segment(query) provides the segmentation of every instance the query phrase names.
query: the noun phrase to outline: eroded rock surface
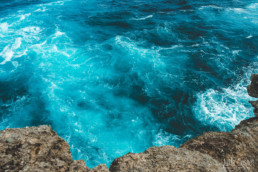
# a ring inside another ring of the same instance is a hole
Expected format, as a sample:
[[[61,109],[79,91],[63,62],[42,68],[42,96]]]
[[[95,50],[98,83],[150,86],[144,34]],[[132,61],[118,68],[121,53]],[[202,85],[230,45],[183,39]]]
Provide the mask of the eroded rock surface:
[[[72,161],[72,157],[68,143],[61,138],[48,126],[43,125],[36,127],[29,127],[18,129],[6,129],[0,132],[0,171],[10,171],[14,172],[18,171],[25,172],[51,172],[58,171],[62,172],[66,171],[73,172],[89,172],[91,171],[86,165],[83,160]],[[103,169],[106,167],[102,165],[95,168]],[[101,172],[107,172],[102,170]]]
[[[233,131],[229,133],[225,132],[209,132],[188,141],[180,147],[187,149],[201,152],[202,153],[207,154],[225,165],[228,171],[258,171],[258,141],[257,143],[258,137],[258,116],[241,122]]]
[[[216,172],[220,171],[221,172],[226,171],[222,164],[217,161],[209,156],[210,155],[203,154],[199,152],[186,150],[187,149],[179,149],[172,146],[165,146],[161,147],[152,147],[148,149],[143,153],[135,154],[130,153],[113,161],[110,168],[110,171],[115,172],[124,172],[122,171],[131,172],[158,172],[187,171],[191,172],[194,171],[205,171]]]
[[[84,160],[76,160],[72,162],[69,167],[69,172],[90,172],[90,170],[86,165]]]
[[[247,86],[248,93],[250,96],[258,98],[258,74],[252,74],[251,79],[251,84]],[[254,111],[253,111],[256,117],[258,117],[258,100],[254,101],[249,101],[252,106],[254,107]]]
[[[249,102],[254,108],[254,110],[253,111],[255,116],[258,117],[258,101],[249,101]]]
[[[109,171],[108,167],[104,164],[101,164],[96,167],[90,170],[90,172],[109,172]]]
[[[57,136],[55,132],[51,128],[47,126],[41,126],[37,127],[33,127],[18,129],[6,129],[0,133],[0,167],[2,170],[21,171],[43,171],[47,169],[54,171],[67,171],[68,167],[72,162],[72,158],[71,154],[69,150],[69,146],[64,140]]]
[[[252,74],[250,80],[251,78],[251,84],[247,86],[247,90],[249,95],[253,97],[258,98],[258,74]]]

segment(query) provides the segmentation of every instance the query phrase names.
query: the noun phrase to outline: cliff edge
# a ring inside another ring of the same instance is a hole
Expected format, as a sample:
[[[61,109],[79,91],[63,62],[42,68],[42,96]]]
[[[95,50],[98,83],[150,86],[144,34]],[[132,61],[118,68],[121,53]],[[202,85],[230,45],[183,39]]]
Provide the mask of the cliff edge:
[[[253,172],[258,171],[258,101],[250,101],[254,108],[255,117],[243,121],[230,132],[208,132],[190,140],[178,148],[172,146],[154,147],[149,148],[145,152],[136,154],[129,153],[113,161],[109,169],[102,164],[92,169],[88,168],[83,160],[79,160],[73,161],[69,145],[48,126],[29,127],[17,129],[6,129],[0,132],[0,171],[43,172],[53,171],[68,172],[145,172],[185,171],[207,171],[211,172],[235,171],[249,171]],[[251,75],[251,83],[247,88],[249,95],[258,98],[258,74]]]
[[[63,172],[67,171],[72,172],[78,172],[82,171],[88,172],[92,172],[97,169],[97,171],[108,171],[108,167],[101,165],[95,169],[91,169],[87,168],[85,162],[82,160],[73,161],[69,146],[67,142],[66,142],[53,131],[49,126],[42,125],[37,127],[29,127],[17,129],[6,129],[0,132],[0,171],[10,171],[33,172],[47,172],[58,171]]]

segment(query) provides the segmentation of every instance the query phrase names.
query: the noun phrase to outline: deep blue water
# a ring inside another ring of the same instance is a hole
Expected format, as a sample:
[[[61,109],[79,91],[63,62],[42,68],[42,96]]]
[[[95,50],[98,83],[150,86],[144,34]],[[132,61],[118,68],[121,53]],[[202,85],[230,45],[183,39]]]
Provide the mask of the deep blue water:
[[[258,64],[258,1],[252,0],[208,0],[91,0],[0,0],[0,128],[34,126],[42,124],[48,124],[70,144],[74,159],[84,159],[90,168],[102,163],[110,164],[113,159],[129,152],[140,152],[152,146],[171,145],[178,146],[187,140],[206,131],[230,131],[242,120],[253,116],[252,109],[248,103],[251,98],[247,95],[246,88],[251,73],[257,72]]]

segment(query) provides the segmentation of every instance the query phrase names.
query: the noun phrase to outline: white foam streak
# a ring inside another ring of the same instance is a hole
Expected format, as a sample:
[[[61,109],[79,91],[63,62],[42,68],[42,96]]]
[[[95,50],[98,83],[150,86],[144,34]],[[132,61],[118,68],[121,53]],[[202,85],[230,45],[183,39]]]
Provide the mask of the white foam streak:
[[[249,39],[253,37],[254,36],[250,35],[245,38]]]
[[[11,61],[15,54],[16,54],[15,58],[22,56],[24,54],[26,54],[26,50],[20,53],[21,52],[16,52],[16,50],[20,48],[22,43],[22,39],[23,38],[19,37],[17,38],[16,38],[14,43],[10,48],[10,45],[7,45],[0,54],[0,56],[4,58],[4,62],[3,60],[0,64],[3,65],[7,62],[10,61]]]
[[[44,8],[40,8],[34,11],[35,12],[45,12],[47,10],[46,7],[42,7]]]
[[[66,34],[63,32],[57,31],[55,34],[56,37]]]
[[[6,23],[0,23],[0,31],[5,32],[9,31],[8,30],[8,26],[9,27],[8,23],[4,22]]]
[[[256,10],[258,7],[258,3],[253,3],[251,4],[246,8],[253,10]]]
[[[149,18],[152,18],[154,16],[152,15],[148,15],[148,16],[140,18],[134,18],[131,20],[145,20]]]
[[[10,46],[6,46],[2,52],[1,51],[0,56],[4,58],[4,62],[3,60],[0,64],[3,65],[7,62],[11,60],[13,56],[14,53],[13,52],[9,47]]]
[[[214,5],[205,5],[207,6],[202,6],[198,9],[201,10],[208,8],[218,9],[222,9],[224,8]]]
[[[31,13],[27,13],[29,14],[24,14],[20,16],[20,20],[24,20],[25,19],[31,15]]]
[[[21,45],[21,41],[22,39],[20,37],[16,39],[14,44],[12,46],[13,51],[14,50],[18,49]]]

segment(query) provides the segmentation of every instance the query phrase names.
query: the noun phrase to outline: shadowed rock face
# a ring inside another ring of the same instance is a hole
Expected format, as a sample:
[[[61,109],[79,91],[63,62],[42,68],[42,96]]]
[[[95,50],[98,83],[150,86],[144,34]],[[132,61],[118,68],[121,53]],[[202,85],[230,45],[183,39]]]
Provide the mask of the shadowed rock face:
[[[254,117],[243,121],[230,132],[208,132],[188,141],[178,149],[172,146],[152,147],[142,153],[134,154],[130,153],[114,160],[109,170],[106,165],[100,165],[92,169],[88,168],[83,160],[73,161],[69,146],[65,141],[61,138],[48,126],[29,127],[18,129],[6,129],[0,132],[0,171],[46,171],[89,172],[120,172],[142,172],[191,171],[221,171],[258,171],[258,117]],[[254,74],[251,78],[251,85],[248,86],[248,95],[258,97],[258,75]],[[250,103],[256,108],[253,112],[257,112],[257,100]]]
[[[258,117],[258,101],[249,101],[249,102],[254,108],[253,113],[254,111],[255,116]]]
[[[251,84],[247,86],[247,89],[248,93],[250,96],[258,98],[258,74],[252,74],[251,79]],[[249,101],[252,106],[254,107],[254,111],[253,111],[256,117],[258,117],[258,100],[254,101]]]
[[[252,74],[250,80],[251,78],[251,84],[247,86],[247,90],[249,95],[253,97],[258,98],[258,74]]]

